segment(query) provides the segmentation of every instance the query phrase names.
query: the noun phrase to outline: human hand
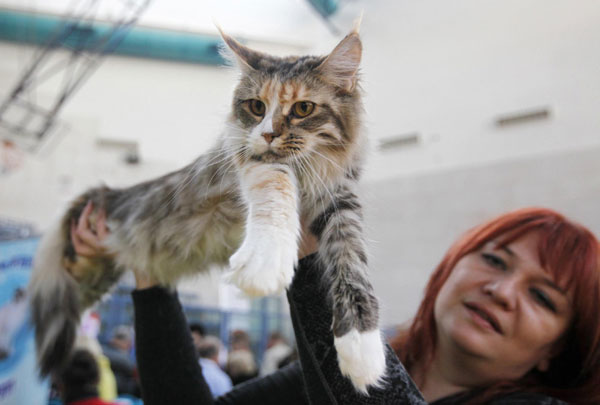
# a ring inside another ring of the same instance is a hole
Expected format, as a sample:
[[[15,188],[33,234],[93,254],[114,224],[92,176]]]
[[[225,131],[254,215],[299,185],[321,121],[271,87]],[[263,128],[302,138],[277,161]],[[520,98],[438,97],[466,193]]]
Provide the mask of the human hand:
[[[90,259],[111,258],[112,255],[106,247],[104,243],[105,239],[109,236],[109,231],[106,222],[106,212],[102,209],[98,210],[95,220],[95,230],[92,230],[90,226],[91,215],[94,209],[92,202],[89,200],[77,221],[73,220],[71,224],[71,238],[75,251],[79,255]],[[136,289],[142,289],[149,288],[157,284],[157,281],[146,273],[132,268],[136,282]]]
[[[78,220],[72,220],[70,232],[71,241],[77,254],[87,258],[95,258],[110,257],[110,254],[104,245],[104,241],[109,233],[106,224],[106,214],[104,210],[100,209],[96,217],[95,224],[95,231],[90,228],[90,217],[94,209],[93,204],[90,200],[84,208]]]

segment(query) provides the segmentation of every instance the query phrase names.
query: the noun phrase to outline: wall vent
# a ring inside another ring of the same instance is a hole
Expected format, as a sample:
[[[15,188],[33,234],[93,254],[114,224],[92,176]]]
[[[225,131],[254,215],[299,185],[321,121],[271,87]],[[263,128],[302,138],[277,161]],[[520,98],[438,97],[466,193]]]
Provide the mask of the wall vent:
[[[519,111],[499,116],[495,122],[497,126],[502,127],[510,125],[519,124],[539,120],[547,119],[550,115],[550,109],[547,107],[538,108],[527,110]]]
[[[387,137],[382,139],[379,143],[379,149],[383,151],[391,150],[410,146],[417,145],[420,141],[421,135],[417,132],[413,132]]]

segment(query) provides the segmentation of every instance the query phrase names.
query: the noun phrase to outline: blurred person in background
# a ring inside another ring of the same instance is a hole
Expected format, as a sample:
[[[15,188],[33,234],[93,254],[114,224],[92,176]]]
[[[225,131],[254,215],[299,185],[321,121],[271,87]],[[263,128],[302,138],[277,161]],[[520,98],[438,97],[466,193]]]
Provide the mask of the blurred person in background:
[[[137,380],[137,371],[135,362],[131,358],[131,352],[133,345],[133,332],[131,326],[125,325],[120,325],[113,330],[111,339],[107,345],[103,346],[103,353],[109,359],[111,368],[116,378],[118,395],[126,394],[136,396],[140,396],[139,384]]]
[[[232,331],[230,335],[230,343],[231,351],[240,350],[246,350],[251,351],[251,340],[249,335],[246,331],[239,329]]]
[[[98,385],[100,378],[100,374],[97,362],[93,354],[85,349],[76,349],[71,355],[65,367],[58,377],[56,382],[62,399],[66,405],[116,405],[116,402],[108,402],[101,399],[98,392]]]
[[[94,311],[86,311],[82,317],[80,324],[76,341],[76,347],[88,350],[96,359],[99,369],[99,377],[98,389],[100,398],[106,401],[114,400],[118,396],[117,389],[116,378],[111,368],[109,359],[104,355],[103,350],[98,340],[98,336],[101,325],[100,317],[98,313]]]
[[[280,368],[280,363],[293,354],[293,350],[287,343],[281,332],[275,331],[270,334],[266,350],[263,357],[260,369],[260,376],[264,376],[273,372]]]
[[[230,377],[234,385],[238,384],[258,376],[258,369],[254,355],[251,349],[251,342],[249,334],[245,331],[241,330],[235,330],[231,332],[230,343],[230,352],[229,350],[226,366],[226,372]]]
[[[194,322],[195,323],[190,323],[190,330],[193,341],[195,346],[198,351],[199,349],[202,341],[206,334],[205,329],[200,323]]]
[[[202,368],[202,373],[208,385],[213,396],[216,397],[220,396],[231,390],[233,385],[231,379],[221,368],[218,363],[219,355],[222,346],[221,342],[217,337],[209,335],[204,337],[197,348],[199,356],[199,362]]]

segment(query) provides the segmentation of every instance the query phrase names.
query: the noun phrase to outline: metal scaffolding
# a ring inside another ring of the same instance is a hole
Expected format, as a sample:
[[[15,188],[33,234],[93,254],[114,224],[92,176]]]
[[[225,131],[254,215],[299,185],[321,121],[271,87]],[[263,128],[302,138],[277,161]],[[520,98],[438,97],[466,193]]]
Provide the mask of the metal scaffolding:
[[[96,17],[100,8],[101,0],[84,0],[75,2],[68,12],[56,26],[45,45],[38,48],[13,89],[0,106],[0,139],[12,141],[22,149],[30,151],[36,150],[49,135],[57,123],[57,117],[62,107],[85,82],[98,67],[104,57],[115,49],[149,5],[151,0],[118,0],[118,10],[110,10],[119,17],[98,23]],[[37,91],[44,84],[44,97],[38,96]],[[47,91],[46,87],[50,87],[52,91]],[[24,27],[31,30],[35,27]]]

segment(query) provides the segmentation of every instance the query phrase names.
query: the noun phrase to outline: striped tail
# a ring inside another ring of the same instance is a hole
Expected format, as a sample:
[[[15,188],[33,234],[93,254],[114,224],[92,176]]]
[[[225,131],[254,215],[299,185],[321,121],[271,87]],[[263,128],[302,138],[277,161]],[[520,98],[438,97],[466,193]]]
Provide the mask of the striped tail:
[[[75,341],[81,311],[79,286],[75,279],[68,273],[62,264],[67,232],[63,229],[64,224],[58,223],[43,236],[34,259],[32,276],[28,288],[28,294],[35,333],[38,362],[41,376],[46,376],[55,370],[60,370],[64,365],[71,351]]]

